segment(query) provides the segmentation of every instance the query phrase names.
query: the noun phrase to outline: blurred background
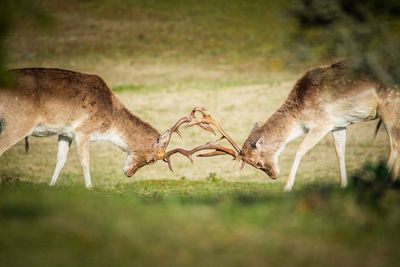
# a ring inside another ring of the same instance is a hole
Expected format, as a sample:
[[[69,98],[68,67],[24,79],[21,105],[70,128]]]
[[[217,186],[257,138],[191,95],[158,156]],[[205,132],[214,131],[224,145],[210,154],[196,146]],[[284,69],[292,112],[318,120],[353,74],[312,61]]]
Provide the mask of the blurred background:
[[[400,211],[397,187],[382,179],[377,182],[359,182],[360,177],[387,177],[379,164],[388,154],[388,140],[383,130],[373,143],[375,121],[349,127],[346,153],[348,174],[353,177],[353,184],[345,191],[338,189],[339,175],[332,137],[328,136],[306,155],[301,163],[295,185],[296,193],[281,194],[299,140],[289,144],[280,158],[282,177],[275,182],[248,165],[242,172],[228,157],[195,160],[194,165],[180,155],[173,158],[174,173],[162,162],[142,168],[133,178],[127,179],[122,172],[125,153],[107,143],[92,143],[91,148],[91,172],[95,189],[89,192],[83,189],[83,177],[74,148],[55,188],[47,188],[55,163],[57,138],[30,138],[30,153],[25,155],[23,141],[2,155],[0,162],[0,265],[8,266],[45,265],[105,265],[222,266],[256,266],[269,264],[317,266],[394,266],[398,260]],[[103,78],[129,110],[161,131],[165,130],[196,106],[204,106],[239,144],[243,143],[255,122],[262,123],[281,105],[294,84],[307,70],[349,58],[354,68],[371,74],[385,84],[391,86],[399,82],[400,38],[400,1],[312,0],[264,1],[228,0],[1,0],[0,10],[0,85],[7,85],[8,79],[3,70],[24,67],[52,67],[97,74]],[[183,139],[173,138],[172,146],[190,147],[217,138],[194,128],[183,131]]]

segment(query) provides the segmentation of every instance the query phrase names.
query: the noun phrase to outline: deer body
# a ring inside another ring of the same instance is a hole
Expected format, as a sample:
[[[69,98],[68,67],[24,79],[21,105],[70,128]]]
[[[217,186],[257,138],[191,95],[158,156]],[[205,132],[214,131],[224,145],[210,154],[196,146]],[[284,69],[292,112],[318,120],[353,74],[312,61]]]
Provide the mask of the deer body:
[[[102,140],[109,141],[127,152],[127,160],[125,164],[124,171],[127,176],[133,175],[138,168],[162,159],[166,144],[157,130],[128,111],[115,96],[100,77],[92,75],[57,69],[32,68],[34,69],[18,69],[10,72],[14,79],[13,85],[0,90],[0,156],[9,148],[27,136],[43,137],[53,135],[58,135],[58,143],[57,162],[50,185],[54,185],[65,163],[71,142],[75,140],[78,154],[84,175],[86,186],[91,188],[92,184],[89,170],[89,142]]]
[[[398,147],[400,140],[400,93],[384,87],[365,75],[356,75],[348,70],[345,63],[338,63],[330,66],[315,69],[307,73],[298,81],[281,107],[261,126],[256,125],[243,145],[242,154],[244,161],[264,171],[274,179],[279,175],[278,157],[288,142],[302,135],[307,134],[298,149],[288,178],[285,187],[287,191],[292,188],[300,161],[304,155],[324,137],[327,133],[332,132],[339,164],[341,186],[347,186],[345,163],[345,149],[346,127],[351,124],[380,118],[383,122],[388,133],[391,146],[391,150],[388,161],[389,168],[393,167],[392,176],[396,177],[400,166],[400,162],[397,161]]]

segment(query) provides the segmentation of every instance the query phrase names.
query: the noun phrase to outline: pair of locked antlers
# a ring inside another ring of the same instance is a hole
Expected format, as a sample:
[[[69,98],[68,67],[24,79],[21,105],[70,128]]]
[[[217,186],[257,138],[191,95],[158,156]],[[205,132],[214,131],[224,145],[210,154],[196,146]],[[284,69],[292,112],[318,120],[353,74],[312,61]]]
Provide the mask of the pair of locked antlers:
[[[197,155],[200,157],[208,157],[228,154],[232,156],[234,160],[241,160],[241,150],[237,144],[233,140],[222,128],[210,115],[206,113],[206,109],[201,107],[197,107],[192,110],[190,114],[182,118],[175,123],[169,130],[170,137],[165,147],[167,147],[171,138],[172,133],[176,133],[181,136],[179,129],[181,125],[185,124],[185,128],[187,128],[196,125],[205,130],[212,132],[215,136],[216,134],[213,128],[214,126],[222,136],[220,139],[198,146],[190,150],[186,150],[182,148],[176,148],[172,150],[165,153],[163,160],[168,163],[170,170],[173,171],[171,164],[171,159],[170,159],[173,154],[179,153],[187,157],[193,163],[192,155],[200,151],[205,150],[215,150],[210,152]],[[227,139],[234,149],[235,150],[222,146],[218,142],[224,139]],[[196,117],[196,113],[200,113],[202,116],[200,117]],[[244,160],[242,166],[242,168],[244,164]]]

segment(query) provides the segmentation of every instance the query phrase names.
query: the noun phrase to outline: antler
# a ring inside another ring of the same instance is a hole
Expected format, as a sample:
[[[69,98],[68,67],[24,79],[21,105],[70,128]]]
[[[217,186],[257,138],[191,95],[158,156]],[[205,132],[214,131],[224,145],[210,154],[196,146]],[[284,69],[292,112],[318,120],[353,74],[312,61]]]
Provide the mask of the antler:
[[[193,163],[192,155],[199,151],[204,150],[214,149],[215,151],[206,154],[198,155],[201,156],[207,156],[222,155],[227,154],[231,155],[234,159],[236,159],[238,155],[233,150],[220,145],[218,143],[214,142],[211,142],[204,144],[194,148],[190,150],[186,150],[181,148],[177,148],[167,152],[164,156],[164,161],[167,162],[169,167],[172,172],[173,170],[171,164],[170,158],[173,154],[178,153],[179,153],[185,156],[190,159],[191,162]]]
[[[208,150],[213,149],[214,151],[208,153],[197,155],[200,157],[207,157],[219,155],[229,154],[235,159],[241,159],[240,155],[241,151],[239,147],[233,140],[222,128],[209,114],[207,114],[205,109],[200,107],[195,107],[189,115],[185,117],[180,120],[170,129],[172,135],[172,129],[179,134],[178,127],[184,123],[186,123],[186,128],[192,126],[197,125],[206,130],[215,133],[213,129],[210,125],[214,126],[222,135],[220,139],[214,142],[209,142],[203,145],[196,147],[191,150],[186,150],[181,148],[177,148],[172,150],[165,153],[163,160],[168,163],[170,170],[173,171],[172,169],[170,157],[175,153],[179,153],[185,156],[190,159],[193,164],[192,155],[199,151],[204,150]],[[220,145],[216,142],[226,138],[236,151]],[[198,118],[196,116],[196,112],[202,113],[202,117]]]
[[[185,126],[188,127],[195,125],[206,125],[211,128],[209,125],[213,126],[220,132],[222,136],[220,140],[224,139],[224,138],[228,140],[238,154],[242,153],[241,152],[241,149],[239,147],[233,140],[222,128],[219,124],[219,123],[214,120],[211,116],[211,115],[207,114],[205,109],[201,107],[197,107],[192,110],[190,117],[194,118]],[[200,118],[196,118],[195,115],[196,112],[200,112],[203,116]]]
[[[182,138],[179,128],[182,124],[186,123],[186,127],[191,127],[187,124],[191,123],[195,118],[193,112],[194,108],[191,113],[177,121],[171,128],[167,130],[168,135],[167,139],[168,138],[165,144],[165,148],[168,147],[169,144],[172,137],[172,135],[174,132],[176,133]],[[203,129],[211,132],[215,134],[215,131],[208,125],[206,125],[202,123],[197,123],[197,125]]]

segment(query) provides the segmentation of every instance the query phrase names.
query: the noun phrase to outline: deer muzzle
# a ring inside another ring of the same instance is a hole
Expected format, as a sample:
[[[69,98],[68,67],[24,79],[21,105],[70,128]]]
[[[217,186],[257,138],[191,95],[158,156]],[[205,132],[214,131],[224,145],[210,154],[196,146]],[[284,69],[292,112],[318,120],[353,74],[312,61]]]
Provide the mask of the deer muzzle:
[[[146,164],[140,165],[139,165],[135,163],[132,163],[128,165],[123,168],[123,170],[124,174],[128,177],[132,177],[137,171],[140,167],[144,166]]]

